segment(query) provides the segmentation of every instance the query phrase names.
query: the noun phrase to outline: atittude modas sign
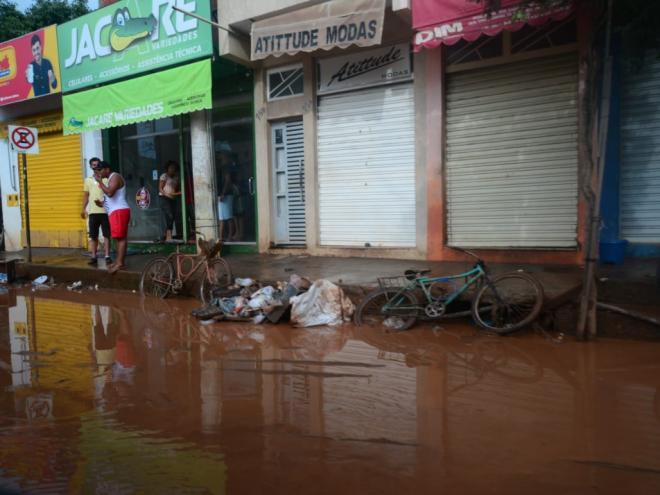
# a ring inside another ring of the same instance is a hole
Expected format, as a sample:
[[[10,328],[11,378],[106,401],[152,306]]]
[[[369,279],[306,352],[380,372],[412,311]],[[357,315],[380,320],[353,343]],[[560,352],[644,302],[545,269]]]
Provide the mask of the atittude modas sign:
[[[325,94],[378,85],[393,83],[411,79],[412,75],[409,44],[403,43],[360,52],[349,55],[319,60],[319,81],[318,94]]]
[[[309,52],[317,50],[326,50],[336,47],[344,48],[351,45],[364,46],[380,45],[384,20],[385,0],[334,0],[254,23],[251,32],[251,60],[258,60],[271,56],[292,55],[299,52]]]

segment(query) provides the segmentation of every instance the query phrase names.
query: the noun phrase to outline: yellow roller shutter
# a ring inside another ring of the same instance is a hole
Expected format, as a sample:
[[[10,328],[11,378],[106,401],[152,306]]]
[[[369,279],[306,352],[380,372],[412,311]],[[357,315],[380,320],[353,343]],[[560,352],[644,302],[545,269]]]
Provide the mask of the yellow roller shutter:
[[[28,183],[31,237],[32,245],[36,247],[84,247],[86,243],[86,232],[85,223],[80,217],[83,183],[80,135],[65,136],[58,133],[39,135],[40,154],[36,155],[29,155],[27,160],[28,168]],[[21,192],[23,194],[22,167],[18,167],[21,172]],[[22,221],[25,228],[25,213],[22,207]],[[25,229],[23,228],[23,241],[25,245]]]
[[[90,309],[88,305],[70,303],[57,300],[47,300],[35,298],[30,300],[34,307],[34,314],[32,322],[36,337],[36,349],[41,352],[49,353],[55,350],[56,356],[43,359],[56,364],[39,368],[39,384],[48,390],[66,389],[68,392],[78,394],[80,398],[91,398],[93,390],[93,370],[90,365],[92,358],[90,349],[92,345],[92,322]]]

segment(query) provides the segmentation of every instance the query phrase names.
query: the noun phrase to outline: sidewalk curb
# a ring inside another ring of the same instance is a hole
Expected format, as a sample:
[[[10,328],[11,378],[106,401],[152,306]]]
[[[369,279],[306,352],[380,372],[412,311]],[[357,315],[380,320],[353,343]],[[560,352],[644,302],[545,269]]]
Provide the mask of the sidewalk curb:
[[[54,279],[56,283],[64,283],[68,284],[79,280],[83,282],[83,285],[97,285],[101,288],[128,290],[137,290],[139,287],[140,273],[127,271],[117,273],[113,275],[109,274],[105,269],[62,266],[57,266],[35,263],[26,263],[17,263],[16,270],[17,277],[32,280],[41,275],[46,275]]]
[[[139,290],[139,285],[141,273],[133,271],[122,271],[110,276],[105,269],[51,265],[24,262],[16,265],[17,278],[22,278],[30,281],[41,275],[46,275],[52,278],[58,284],[69,284],[81,280],[84,286],[91,286],[98,285],[98,288],[130,291]],[[376,286],[365,284],[347,284],[337,283],[357,306],[369,291],[373,290]],[[261,280],[262,285],[275,285],[277,281]],[[197,298],[197,290],[192,289],[189,295]]]

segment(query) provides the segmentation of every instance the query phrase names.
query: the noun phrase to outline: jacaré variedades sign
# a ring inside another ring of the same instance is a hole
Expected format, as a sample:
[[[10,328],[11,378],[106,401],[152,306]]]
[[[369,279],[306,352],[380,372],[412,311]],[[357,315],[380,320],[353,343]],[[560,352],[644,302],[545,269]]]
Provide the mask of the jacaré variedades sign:
[[[211,26],[190,16],[174,10],[173,6],[206,18],[210,18],[210,2],[206,0],[121,0],[113,4],[61,25],[57,29],[59,54],[61,63],[62,91],[67,92],[160,68],[212,55],[212,41]]]
[[[319,81],[318,94],[325,94],[409,80],[412,76],[410,53],[410,46],[406,43],[360,52],[345,56],[323,59],[319,60]]]
[[[291,55],[301,51],[308,52],[320,49],[327,50],[336,47],[344,48],[351,45],[372,46],[380,44],[383,30],[385,4],[383,0],[337,0],[330,2],[326,2],[273,18],[255,22],[252,26],[251,35],[251,60],[258,60],[270,56]]]

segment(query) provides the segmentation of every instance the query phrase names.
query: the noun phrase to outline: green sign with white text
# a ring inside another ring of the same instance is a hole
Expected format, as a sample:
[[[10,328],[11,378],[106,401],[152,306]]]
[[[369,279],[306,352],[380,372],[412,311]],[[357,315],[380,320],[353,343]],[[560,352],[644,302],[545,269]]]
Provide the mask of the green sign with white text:
[[[68,92],[176,64],[211,56],[213,51],[211,26],[207,23],[173,9],[174,6],[205,18],[210,18],[210,0],[121,0],[116,3],[73,20],[57,27],[58,48],[61,67],[62,91]]]
[[[158,119],[205,109],[212,108],[211,60],[207,59],[182,66],[92,89],[63,96],[63,134],[72,134]]]

